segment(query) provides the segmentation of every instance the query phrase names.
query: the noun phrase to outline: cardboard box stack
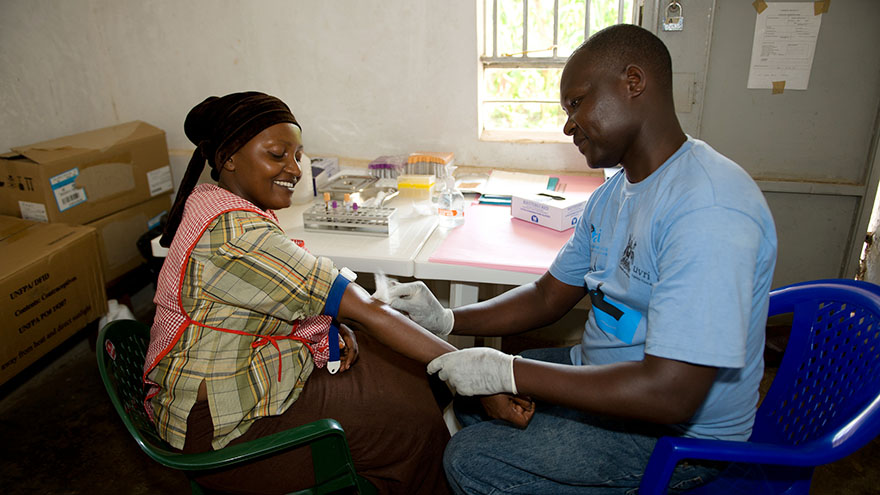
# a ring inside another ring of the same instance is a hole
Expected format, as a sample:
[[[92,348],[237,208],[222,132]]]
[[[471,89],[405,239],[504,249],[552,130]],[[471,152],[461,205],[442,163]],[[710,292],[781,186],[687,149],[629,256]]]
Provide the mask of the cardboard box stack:
[[[5,302],[0,305],[0,317],[4,323],[0,330],[0,383],[4,383],[33,362],[85,326],[107,312],[107,304],[99,254],[97,233],[93,227],[29,221],[7,216],[0,216],[0,257],[3,261],[0,270],[0,294]]]
[[[109,283],[145,262],[135,247],[138,237],[157,224],[164,213],[169,209],[173,183],[164,131],[144,122],[134,121],[109,127],[24,146],[13,147],[11,152],[0,155],[0,214],[20,217],[29,220],[93,226],[97,231],[104,279]]]
[[[159,225],[162,218],[171,208],[170,195],[164,194],[87,224],[97,230],[104,276],[107,281],[115,280],[144,263],[144,259],[138,250],[136,243],[139,237],[149,230]]]

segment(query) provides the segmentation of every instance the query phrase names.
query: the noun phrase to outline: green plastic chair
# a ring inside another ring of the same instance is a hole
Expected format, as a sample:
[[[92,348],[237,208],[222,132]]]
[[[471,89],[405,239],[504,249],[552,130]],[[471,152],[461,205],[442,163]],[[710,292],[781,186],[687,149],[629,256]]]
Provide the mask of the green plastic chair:
[[[227,468],[284,450],[304,446],[310,446],[316,483],[312,488],[296,492],[296,494],[328,494],[337,492],[371,494],[377,493],[375,487],[356,473],[344,431],[339,423],[332,419],[324,419],[244,443],[205,453],[183,454],[175,450],[158,436],[144,408],[146,391],[142,381],[143,368],[150,332],[149,326],[134,320],[116,320],[103,327],[99,333],[97,358],[99,371],[110,399],[130,434],[147,455],[164,466],[183,471],[206,471]],[[191,487],[194,494],[205,493],[200,485],[191,479]]]

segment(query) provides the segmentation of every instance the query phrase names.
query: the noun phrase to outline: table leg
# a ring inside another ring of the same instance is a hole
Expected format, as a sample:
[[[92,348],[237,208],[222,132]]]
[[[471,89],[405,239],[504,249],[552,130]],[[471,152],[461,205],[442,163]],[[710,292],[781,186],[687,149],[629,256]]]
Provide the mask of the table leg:
[[[479,284],[451,281],[450,284],[450,302],[449,306],[453,308],[478,302],[479,288]],[[450,335],[447,340],[458,348],[473,347],[475,343],[475,338],[471,336],[464,336]],[[483,345],[501,350],[501,337],[485,337],[483,340]]]

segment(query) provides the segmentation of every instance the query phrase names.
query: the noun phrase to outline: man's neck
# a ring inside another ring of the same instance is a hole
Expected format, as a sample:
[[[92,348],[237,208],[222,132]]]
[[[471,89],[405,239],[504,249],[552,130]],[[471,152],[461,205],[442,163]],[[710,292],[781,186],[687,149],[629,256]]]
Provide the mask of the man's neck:
[[[631,151],[621,164],[625,171],[628,180],[632,183],[640,182],[649,176],[655,171],[685,143],[687,138],[676,118],[673,118],[671,122],[667,121],[664,125],[646,126],[633,144]]]

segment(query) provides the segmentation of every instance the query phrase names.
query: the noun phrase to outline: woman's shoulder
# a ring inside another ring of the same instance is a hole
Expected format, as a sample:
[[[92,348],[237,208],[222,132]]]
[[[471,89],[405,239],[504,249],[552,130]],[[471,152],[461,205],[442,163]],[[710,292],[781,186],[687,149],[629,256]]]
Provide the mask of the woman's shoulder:
[[[223,246],[235,245],[240,249],[247,251],[256,246],[264,243],[267,238],[284,234],[280,228],[271,221],[255,212],[246,210],[229,210],[221,213],[211,220],[201,235],[197,244],[192,254],[197,257],[202,256],[212,256]]]
[[[239,236],[249,232],[266,230],[275,231],[280,229],[275,222],[256,211],[245,209],[234,209],[223,212],[217,217],[209,228],[209,230],[222,229],[231,232],[233,237]]]

